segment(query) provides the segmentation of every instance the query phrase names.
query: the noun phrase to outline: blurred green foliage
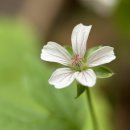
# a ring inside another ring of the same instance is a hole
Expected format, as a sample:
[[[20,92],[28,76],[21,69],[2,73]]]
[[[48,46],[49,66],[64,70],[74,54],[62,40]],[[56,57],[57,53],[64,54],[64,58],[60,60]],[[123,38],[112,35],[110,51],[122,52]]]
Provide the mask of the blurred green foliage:
[[[53,71],[53,69],[40,60],[39,42],[34,34],[29,27],[13,20],[8,19],[0,21],[0,130],[83,130],[92,130],[91,122],[91,118],[89,114],[88,107],[84,106],[86,105],[84,95],[77,99],[74,99],[76,95],[76,88],[74,84],[70,87],[60,90],[58,90],[48,84],[48,80],[50,76]],[[101,95],[96,92],[93,92],[93,97],[94,105],[99,121],[101,125],[101,130],[110,130],[111,128],[109,124],[108,116],[110,109],[105,99],[103,99]]]
[[[130,1],[128,0],[121,0],[115,15],[114,14],[115,17],[117,22],[116,22],[119,28],[120,34],[122,31],[122,33],[126,38],[126,34],[129,38],[130,30],[130,17],[129,16],[130,12],[129,14],[130,10]]]

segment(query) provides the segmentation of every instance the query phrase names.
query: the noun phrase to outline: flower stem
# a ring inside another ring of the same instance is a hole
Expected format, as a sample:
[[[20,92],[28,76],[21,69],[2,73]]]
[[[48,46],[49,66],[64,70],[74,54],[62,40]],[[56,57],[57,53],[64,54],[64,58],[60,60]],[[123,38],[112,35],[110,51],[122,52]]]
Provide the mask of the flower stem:
[[[93,123],[93,130],[99,130],[98,125],[98,124],[94,110],[92,103],[92,100],[90,95],[90,91],[88,87],[86,89],[86,97],[88,101],[90,112]]]

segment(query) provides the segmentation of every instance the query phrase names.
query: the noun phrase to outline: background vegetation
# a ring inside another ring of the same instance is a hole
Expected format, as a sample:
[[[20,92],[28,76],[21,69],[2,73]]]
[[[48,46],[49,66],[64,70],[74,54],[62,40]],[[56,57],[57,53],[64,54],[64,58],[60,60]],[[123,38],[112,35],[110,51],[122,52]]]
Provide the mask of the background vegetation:
[[[114,62],[108,65],[108,66],[112,68],[116,74],[112,78],[106,79],[100,79],[95,87],[91,88],[94,106],[100,127],[100,130],[130,130],[130,80],[129,76],[130,70],[130,62],[129,58],[130,52],[130,19],[129,15],[130,9],[130,4],[129,0],[114,0],[107,3],[106,0],[60,0],[23,0],[19,1],[15,0],[1,0],[0,3],[0,130],[92,130],[92,125],[88,107],[85,99],[85,95],[82,95],[79,99],[75,99],[76,93],[76,88],[75,83],[70,87],[61,90],[57,90],[48,84],[48,78],[57,66],[55,64],[51,65],[40,60],[41,47],[48,41],[54,41],[66,45],[66,44],[71,45],[70,37],[72,29],[76,24],[81,23],[88,25],[92,24],[93,26],[88,43],[88,48],[98,45],[109,45],[114,47],[117,58]]]

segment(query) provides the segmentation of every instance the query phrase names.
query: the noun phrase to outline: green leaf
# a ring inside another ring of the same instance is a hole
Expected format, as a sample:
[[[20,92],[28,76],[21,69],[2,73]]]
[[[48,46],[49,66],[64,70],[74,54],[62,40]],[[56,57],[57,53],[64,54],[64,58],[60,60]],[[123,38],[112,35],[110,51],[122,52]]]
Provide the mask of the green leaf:
[[[99,66],[101,67],[96,67],[92,69],[95,71],[97,78],[106,78],[110,77],[114,74],[111,69],[108,68],[103,66]]]
[[[85,91],[86,87],[78,83],[77,84],[77,94],[76,98],[77,98]]]
[[[97,50],[98,49],[102,47],[103,46],[98,46],[90,48],[89,48],[86,53],[85,56],[88,58],[90,54]]]

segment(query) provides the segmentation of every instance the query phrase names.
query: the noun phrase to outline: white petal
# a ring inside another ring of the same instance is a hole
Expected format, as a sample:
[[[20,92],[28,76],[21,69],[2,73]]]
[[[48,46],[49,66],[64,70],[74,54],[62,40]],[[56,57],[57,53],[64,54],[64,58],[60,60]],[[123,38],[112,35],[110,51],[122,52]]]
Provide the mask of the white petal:
[[[96,76],[95,72],[91,69],[86,70],[88,71],[77,72],[76,77],[77,81],[83,85],[89,87],[91,87],[95,85],[96,81]]]
[[[83,57],[85,53],[87,44],[87,40],[92,26],[91,25],[89,26],[85,26],[82,24],[77,24],[79,25],[75,26],[72,32],[71,40],[72,42],[72,46],[74,53],[80,55],[78,56]]]
[[[49,80],[49,82],[50,84],[56,86],[54,87],[59,89],[62,88],[69,86],[74,80],[75,78],[75,71],[74,73],[71,69],[67,68],[60,68],[58,69],[54,72]]]
[[[95,51],[91,54],[90,55],[88,58],[88,62],[87,60],[88,63],[87,63],[89,67],[92,67],[100,65],[111,62],[111,61],[115,59],[116,57],[114,54],[114,50],[113,52],[114,48],[113,47],[105,46],[103,47],[102,47]]]
[[[71,56],[67,50],[65,48],[58,44],[54,42],[48,42],[47,45],[43,46],[43,47],[41,55],[41,59],[47,61],[51,62],[55,62],[68,66],[70,63],[71,65]]]

